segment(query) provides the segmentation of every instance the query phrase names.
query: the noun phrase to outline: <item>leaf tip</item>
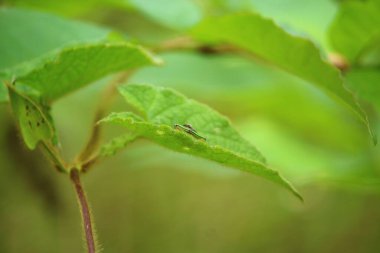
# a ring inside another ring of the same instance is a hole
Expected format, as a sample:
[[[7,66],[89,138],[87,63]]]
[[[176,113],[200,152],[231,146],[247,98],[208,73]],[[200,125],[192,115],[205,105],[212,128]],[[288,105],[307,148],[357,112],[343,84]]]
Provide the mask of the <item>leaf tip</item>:
[[[297,191],[295,191],[293,192],[298,199],[303,203],[305,203],[304,199],[301,194]]]
[[[303,203],[304,203],[304,199],[297,189],[286,179],[283,177],[278,173],[277,174],[277,175],[280,180],[280,184],[286,188],[296,197]]]
[[[298,191],[291,183],[286,181],[287,185],[287,187],[293,194],[293,195],[303,203],[304,203],[304,199],[300,193]]]
[[[372,134],[372,139],[374,146],[377,146],[378,140],[377,135],[373,133]]]

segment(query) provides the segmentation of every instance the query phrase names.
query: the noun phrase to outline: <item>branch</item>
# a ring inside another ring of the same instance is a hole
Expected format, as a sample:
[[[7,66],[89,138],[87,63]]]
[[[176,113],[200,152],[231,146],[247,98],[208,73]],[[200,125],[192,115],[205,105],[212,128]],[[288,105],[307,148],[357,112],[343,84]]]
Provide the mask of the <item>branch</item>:
[[[176,37],[178,38],[171,39],[163,42],[152,50],[157,53],[169,52],[174,51],[194,51],[198,52],[202,54],[214,54],[235,53],[240,53],[245,51],[231,45],[223,44],[214,45],[202,44],[196,41],[195,41],[188,37]]]
[[[199,53],[208,55],[213,54],[234,54],[252,60],[266,62],[266,60],[261,58],[261,57],[236,46],[229,44],[223,43],[208,45],[210,44],[202,44],[193,40],[189,37],[179,37],[165,41],[152,50],[157,53],[169,52],[174,51],[195,51]],[[345,72],[349,68],[349,64],[345,58],[341,55],[336,53],[329,53],[328,58],[329,63],[340,70],[340,71]]]

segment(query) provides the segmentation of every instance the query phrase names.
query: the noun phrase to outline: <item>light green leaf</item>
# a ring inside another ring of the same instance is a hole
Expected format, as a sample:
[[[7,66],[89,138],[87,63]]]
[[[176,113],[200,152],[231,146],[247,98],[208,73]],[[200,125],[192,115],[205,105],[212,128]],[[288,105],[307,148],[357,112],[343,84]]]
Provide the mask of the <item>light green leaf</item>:
[[[129,79],[130,83],[150,83],[160,86],[170,87],[183,93],[190,97],[204,102],[220,111],[225,112],[229,117],[239,118],[239,127],[242,120],[251,117],[256,118],[260,116],[264,116],[271,119],[290,131],[297,133],[298,137],[305,138],[305,142],[310,142],[315,146],[321,145],[323,149],[331,151],[356,150],[368,145],[366,129],[358,129],[358,123],[354,117],[350,117],[350,111],[345,109],[328,97],[324,96],[322,91],[304,81],[285,72],[264,64],[234,55],[224,54],[213,56],[198,54],[194,52],[175,52],[161,55],[165,63],[162,67],[148,67],[140,70]],[[268,142],[269,147],[276,142]],[[292,159],[298,160],[297,156]]]
[[[137,136],[137,135],[132,134],[128,133],[121,136],[114,138],[110,141],[104,145],[102,147],[100,151],[100,156],[106,157],[114,155],[119,151],[126,147],[129,144],[135,140],[136,140]]]
[[[50,122],[50,118],[46,113],[45,109],[38,105],[34,101],[20,93],[13,87],[9,85],[8,88],[9,96],[12,108],[18,122],[24,140],[26,144],[29,149],[35,149],[35,148],[39,141],[46,141],[52,139],[54,136],[54,129]]]
[[[265,1],[259,0],[249,0],[254,9],[263,16],[271,18],[284,29],[292,33],[305,35],[309,37],[319,45],[323,46],[323,48],[328,48],[328,42],[326,37],[326,33],[337,11],[337,6],[333,1],[329,0],[266,0]]]
[[[50,58],[41,66],[34,69],[30,72],[17,78],[17,82],[32,88],[39,93],[42,98],[48,101],[51,101],[82,87],[100,78],[112,73],[119,71],[131,69],[150,64],[156,64],[160,61],[155,58],[142,48],[138,46],[126,43],[100,43],[77,46],[65,49],[58,54]]]
[[[210,108],[193,100],[187,98],[171,89],[142,85],[130,85],[120,88],[120,92],[129,104],[139,111],[143,118],[134,114],[129,112],[123,113],[113,113],[101,121],[121,124],[137,135],[144,137],[163,146],[172,150],[193,155],[215,161],[228,166],[252,173],[277,183],[281,185],[294,193],[297,197],[301,198],[297,191],[276,171],[271,169],[265,165],[265,159],[257,149],[251,144],[242,138],[232,127],[229,121],[218,113]],[[199,136],[206,138],[206,141],[195,137],[187,132],[174,127],[175,124],[191,124]]]
[[[339,12],[331,26],[329,35],[333,47],[338,51],[346,56],[351,62],[359,62],[361,57],[365,57],[365,54],[370,53],[372,47],[376,47],[380,42],[380,1],[376,0],[371,0],[367,1],[347,1],[341,4]]]
[[[182,29],[190,27],[197,23],[201,18],[202,14],[199,6],[191,0],[157,0],[153,1],[149,0],[126,0],[127,3],[131,5],[135,8],[153,19],[159,23],[168,27],[178,29]]]
[[[365,114],[356,102],[351,94],[344,86],[340,75],[338,71],[321,58],[319,50],[308,40],[290,35],[274,24],[274,22],[264,18],[257,14],[237,14],[233,15],[227,15],[219,17],[207,19],[195,27],[192,32],[193,36],[206,42],[213,43],[229,43],[235,45],[252,53],[274,65],[312,83],[336,100],[347,106],[368,126],[368,122]]]

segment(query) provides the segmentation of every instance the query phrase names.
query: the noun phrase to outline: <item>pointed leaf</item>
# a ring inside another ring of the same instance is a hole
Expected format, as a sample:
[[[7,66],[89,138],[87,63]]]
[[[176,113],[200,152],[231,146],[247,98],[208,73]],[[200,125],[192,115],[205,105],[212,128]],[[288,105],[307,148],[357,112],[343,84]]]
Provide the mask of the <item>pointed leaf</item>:
[[[264,18],[257,14],[236,14],[206,19],[194,28],[192,32],[195,37],[210,43],[219,43],[221,42],[233,44],[262,58],[270,63],[303,79],[308,81],[323,90],[328,95],[347,106],[368,126],[366,115],[358,105],[349,91],[344,86],[340,75],[338,71],[322,59],[319,51],[311,41],[290,35],[280,28],[272,21]]]
[[[78,89],[92,82],[109,74],[119,71],[131,69],[150,64],[157,64],[159,61],[142,48],[138,46],[127,43],[115,42],[117,43],[101,43],[77,46],[65,49],[58,54],[50,58],[41,66],[34,69],[28,73],[17,78],[17,82],[32,88],[37,91],[42,98],[48,101],[54,100],[68,93]]]
[[[134,133],[175,151],[189,154],[215,161],[228,166],[252,173],[277,183],[291,191],[298,197],[300,196],[290,183],[283,178],[277,171],[271,169],[265,165],[265,159],[257,149],[251,144],[240,136],[232,127],[230,122],[224,117],[210,108],[193,100],[187,98],[171,89],[142,85],[130,85],[120,88],[120,92],[129,104],[139,111],[142,117],[129,112],[123,113],[113,113],[101,121],[103,122],[111,122],[120,124],[126,127]],[[176,124],[182,126],[190,124],[193,131],[188,131],[186,127],[175,127]]]

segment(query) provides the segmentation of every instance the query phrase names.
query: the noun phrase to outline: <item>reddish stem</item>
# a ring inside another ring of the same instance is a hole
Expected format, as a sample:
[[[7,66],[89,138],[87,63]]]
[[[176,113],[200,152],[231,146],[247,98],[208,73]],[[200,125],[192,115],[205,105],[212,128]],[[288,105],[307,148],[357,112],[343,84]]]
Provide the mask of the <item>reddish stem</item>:
[[[87,201],[85,193],[81,184],[79,173],[80,172],[76,169],[72,169],[70,173],[70,177],[72,182],[73,182],[77,195],[79,202],[81,210],[82,218],[84,229],[86,241],[87,245],[88,253],[94,253],[96,252],[95,247],[95,243],[93,230],[92,226],[90,210]]]

